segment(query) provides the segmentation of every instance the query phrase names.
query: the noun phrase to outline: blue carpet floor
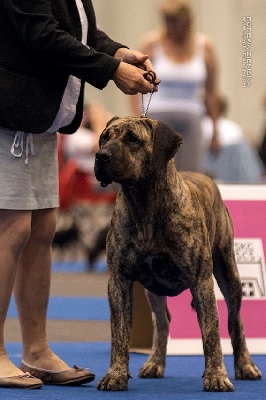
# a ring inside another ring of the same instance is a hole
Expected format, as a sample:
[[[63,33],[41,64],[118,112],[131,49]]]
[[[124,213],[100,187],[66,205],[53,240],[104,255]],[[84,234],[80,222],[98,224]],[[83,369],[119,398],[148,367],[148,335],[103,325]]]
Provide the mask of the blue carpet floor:
[[[45,386],[38,390],[0,389],[0,396],[1,400],[73,400],[103,399],[110,400],[144,400],[148,399],[159,400],[201,400],[205,399],[214,400],[264,400],[266,395],[266,379],[259,381],[234,381],[233,362],[232,356],[226,356],[225,361],[229,376],[235,387],[235,393],[205,393],[202,389],[203,381],[201,377],[204,366],[204,359],[200,356],[168,356],[165,379],[155,379],[145,380],[138,378],[138,371],[146,359],[146,355],[136,354],[130,354],[130,371],[133,379],[129,379],[129,392],[99,392],[96,388],[97,381],[106,373],[109,365],[110,347],[109,343],[52,343],[51,348],[71,365],[75,364],[88,367],[97,375],[95,381],[80,387]],[[12,360],[19,366],[21,358],[21,344],[8,344],[7,349]],[[266,356],[254,356],[253,358],[263,373],[264,377],[266,377]]]
[[[110,316],[109,307],[107,298],[81,297],[50,297],[49,301],[48,312],[48,319],[69,320],[108,320],[109,322]],[[15,304],[14,298],[12,297],[9,307],[8,312],[8,318],[17,318],[18,316]]]
[[[59,261],[54,261],[52,265],[53,272],[84,272],[88,271],[88,267],[86,262],[85,260],[81,260],[75,261],[71,260],[71,261],[63,261],[57,262]],[[94,266],[93,272],[106,272],[107,268],[106,260],[99,260]]]

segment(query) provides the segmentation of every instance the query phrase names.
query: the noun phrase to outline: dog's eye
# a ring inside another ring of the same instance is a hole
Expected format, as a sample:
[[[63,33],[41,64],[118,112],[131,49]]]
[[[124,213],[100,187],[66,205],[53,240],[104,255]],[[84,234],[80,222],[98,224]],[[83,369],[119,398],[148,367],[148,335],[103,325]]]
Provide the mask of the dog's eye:
[[[134,133],[133,132],[129,132],[126,137],[126,141],[131,143],[135,143],[139,141],[139,140],[138,136]]]
[[[108,141],[109,139],[109,134],[106,130],[106,132],[103,132],[101,135],[100,139],[100,143],[101,145]]]

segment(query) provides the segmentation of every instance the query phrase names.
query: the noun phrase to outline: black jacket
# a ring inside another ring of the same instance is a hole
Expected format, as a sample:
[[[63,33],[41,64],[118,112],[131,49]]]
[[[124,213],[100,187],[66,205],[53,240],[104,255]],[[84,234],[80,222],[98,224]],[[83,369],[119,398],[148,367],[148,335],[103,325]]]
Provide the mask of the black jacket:
[[[82,0],[89,21],[88,43],[89,48],[81,43],[81,25],[75,0],[0,0],[0,25],[1,29],[0,40],[0,126],[11,129],[35,133],[45,132],[52,124],[59,108],[69,75],[74,75],[82,80],[82,88],[74,121],[68,126],[59,130],[65,133],[73,133],[79,126],[82,118],[84,87],[85,81],[100,89],[104,88],[112,77],[119,64],[112,56],[119,47],[126,47],[112,40],[103,32],[97,29],[94,11],[91,0]]]

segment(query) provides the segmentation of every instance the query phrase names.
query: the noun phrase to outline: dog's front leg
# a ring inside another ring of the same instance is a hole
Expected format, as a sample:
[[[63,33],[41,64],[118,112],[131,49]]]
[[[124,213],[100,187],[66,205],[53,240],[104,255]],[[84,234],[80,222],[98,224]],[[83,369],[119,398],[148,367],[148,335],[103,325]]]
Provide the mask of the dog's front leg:
[[[224,392],[227,391],[233,391],[234,388],[228,377],[223,358],[220,339],[218,314],[215,295],[214,292],[212,275],[209,279],[199,280],[195,286],[191,290],[193,298],[193,304],[196,310],[199,323],[202,335],[205,360],[204,383],[204,390],[213,392],[218,391]]]
[[[133,282],[119,276],[112,275],[109,280],[108,287],[108,295],[111,317],[111,360],[110,367],[107,373],[99,382],[97,386],[98,390],[102,390],[119,391],[128,390],[128,383],[129,373],[128,369],[129,355],[129,343],[132,320],[133,288],[132,290]]]
[[[151,354],[139,372],[139,376],[142,378],[163,378],[164,374],[167,343],[169,330],[169,323],[170,315],[166,303],[166,296],[158,296],[154,294],[147,290],[145,290],[148,299],[151,307],[153,320],[154,329],[153,336],[153,343],[152,350]]]

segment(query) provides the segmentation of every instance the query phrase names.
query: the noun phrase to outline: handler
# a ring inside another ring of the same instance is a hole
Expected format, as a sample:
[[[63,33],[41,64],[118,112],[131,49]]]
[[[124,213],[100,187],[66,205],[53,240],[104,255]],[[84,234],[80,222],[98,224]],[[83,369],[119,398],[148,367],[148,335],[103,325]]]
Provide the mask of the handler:
[[[145,78],[145,70],[154,70],[147,56],[112,40],[97,27],[93,6],[91,0],[1,0],[0,5],[0,186],[0,283],[0,387],[37,388],[45,383],[62,384],[81,384],[94,380],[94,374],[88,370],[76,367],[71,368],[50,349],[46,333],[46,321],[51,275],[51,247],[56,225],[56,209],[58,205],[57,132],[72,133],[79,127],[82,118],[85,81],[101,90],[113,79],[118,88],[126,94],[146,93],[158,89]],[[8,357],[4,343],[4,325],[12,292],[14,292],[21,327],[23,348],[23,360],[19,369]]]

